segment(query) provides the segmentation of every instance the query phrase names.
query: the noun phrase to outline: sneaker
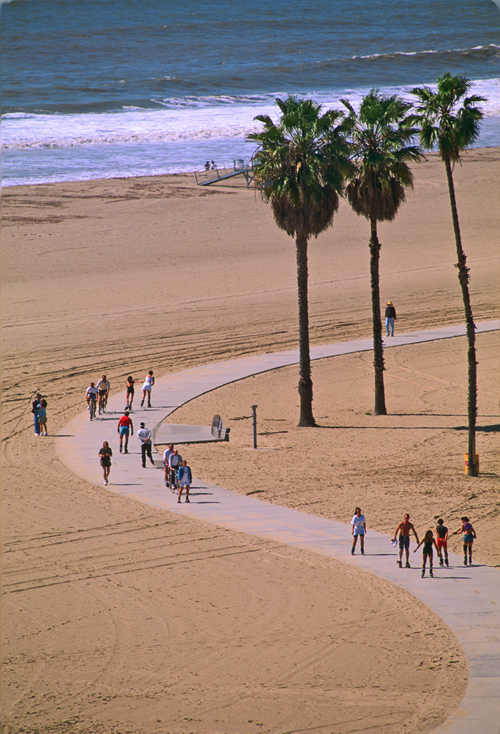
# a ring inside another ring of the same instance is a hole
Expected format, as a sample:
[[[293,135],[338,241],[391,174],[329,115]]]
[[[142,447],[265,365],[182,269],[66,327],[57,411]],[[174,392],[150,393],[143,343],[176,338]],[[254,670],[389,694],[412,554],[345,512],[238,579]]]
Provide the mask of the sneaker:
[[[190,503],[190,499],[187,497],[185,501],[186,503]]]
[[[181,498],[179,497],[177,501],[179,503],[181,503]]]
[[[408,563],[407,561],[405,567],[407,568],[411,568],[409,561]]]

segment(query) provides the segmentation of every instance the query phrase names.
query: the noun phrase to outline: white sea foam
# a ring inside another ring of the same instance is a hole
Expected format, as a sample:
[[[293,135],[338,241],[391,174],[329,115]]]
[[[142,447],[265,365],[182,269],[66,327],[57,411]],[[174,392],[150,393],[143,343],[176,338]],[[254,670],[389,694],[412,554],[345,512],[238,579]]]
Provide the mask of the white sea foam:
[[[3,122],[4,186],[60,181],[152,175],[200,170],[206,160],[216,160],[219,165],[230,164],[233,159],[251,156],[256,146],[245,141],[249,133],[261,127],[253,118],[258,114],[265,114],[276,120],[280,114],[274,99],[287,95],[278,94],[237,97],[227,96],[163,100],[165,107],[152,109],[126,107],[122,111],[102,113],[45,115],[22,113],[5,114]],[[487,98],[482,106],[486,116],[478,143],[483,146],[500,144],[500,128],[499,80],[474,81],[473,92]],[[341,107],[340,99],[347,96],[355,108],[368,89],[343,89],[341,93],[323,92],[309,93],[305,91],[298,96],[313,98],[326,109]],[[410,98],[410,87],[391,87],[381,91]]]

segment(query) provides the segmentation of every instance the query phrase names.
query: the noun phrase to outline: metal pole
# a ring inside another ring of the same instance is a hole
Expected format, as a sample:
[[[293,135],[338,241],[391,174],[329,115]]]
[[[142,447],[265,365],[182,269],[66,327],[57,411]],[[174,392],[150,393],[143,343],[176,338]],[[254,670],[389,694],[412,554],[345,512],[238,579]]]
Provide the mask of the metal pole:
[[[252,411],[253,433],[253,449],[257,449],[257,422],[256,413],[257,405],[251,405]]]

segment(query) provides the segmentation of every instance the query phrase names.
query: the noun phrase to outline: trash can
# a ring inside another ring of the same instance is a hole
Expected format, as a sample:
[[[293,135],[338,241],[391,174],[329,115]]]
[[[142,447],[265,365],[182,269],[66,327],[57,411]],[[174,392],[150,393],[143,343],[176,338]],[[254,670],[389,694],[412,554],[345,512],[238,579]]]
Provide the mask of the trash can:
[[[479,454],[475,453],[475,465],[477,473],[479,474]],[[469,473],[468,472],[468,454],[465,454],[465,474]]]

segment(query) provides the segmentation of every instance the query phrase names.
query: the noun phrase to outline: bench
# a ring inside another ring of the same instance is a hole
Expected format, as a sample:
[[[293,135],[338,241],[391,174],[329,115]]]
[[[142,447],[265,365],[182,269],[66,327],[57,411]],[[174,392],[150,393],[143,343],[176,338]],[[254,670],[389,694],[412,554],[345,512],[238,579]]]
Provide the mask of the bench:
[[[212,423],[211,430],[212,436],[221,440],[229,441],[229,436],[230,428],[223,428],[222,419],[219,414],[215,414],[213,418]]]

